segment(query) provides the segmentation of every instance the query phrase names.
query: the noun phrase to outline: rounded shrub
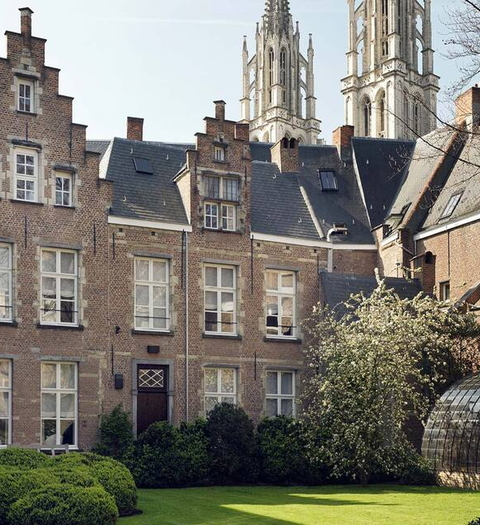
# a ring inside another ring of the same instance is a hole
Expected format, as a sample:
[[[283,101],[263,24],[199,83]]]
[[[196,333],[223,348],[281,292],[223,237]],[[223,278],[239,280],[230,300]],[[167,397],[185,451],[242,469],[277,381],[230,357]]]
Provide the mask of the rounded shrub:
[[[180,430],[167,422],[160,422],[152,425],[137,439],[135,455],[132,459],[132,470],[139,486],[151,488],[159,488],[189,486],[205,483],[208,476],[209,466],[209,460],[207,450],[207,440],[205,432],[205,423],[202,419],[191,423],[181,425]]]
[[[275,484],[290,484],[294,483],[307,484],[322,484],[325,480],[325,471],[323,467],[312,464],[307,455],[306,441],[303,433],[302,424],[296,419],[281,417],[263,419],[257,429],[257,436],[260,460],[262,481]]]
[[[134,511],[137,501],[137,491],[134,479],[127,467],[121,463],[111,458],[101,456],[91,453],[79,454],[81,453],[70,453],[55,458],[54,465],[59,466],[73,468],[80,466],[87,468],[90,475],[102,485],[105,490],[114,497],[119,511],[121,515],[129,514]]]
[[[0,523],[6,523],[6,519],[10,508],[13,503],[31,491],[52,484],[67,484],[82,487],[91,487],[99,484],[86,468],[82,467],[78,467],[74,469],[65,469],[47,468],[32,470],[2,470],[0,474],[1,478],[0,487]]]
[[[252,483],[258,476],[258,461],[253,421],[247,415],[243,409],[235,405],[223,403],[217,405],[209,414],[206,426],[207,435],[209,442],[208,446],[211,470],[211,478],[214,483],[219,484]]]
[[[30,492],[13,504],[8,515],[8,522],[12,525],[91,525],[95,524],[104,525],[112,525],[116,523],[118,516],[117,508],[113,497],[100,487],[88,487],[90,488],[56,485],[48,485],[42,488]]]
[[[133,429],[129,413],[123,410],[122,406],[118,405],[110,414],[102,414],[99,432],[99,443],[94,447],[93,452],[104,456],[109,456],[122,461],[131,451],[134,442]]]
[[[7,467],[21,469],[34,469],[47,466],[52,460],[44,454],[34,450],[12,448],[8,448],[0,451],[0,467]]]

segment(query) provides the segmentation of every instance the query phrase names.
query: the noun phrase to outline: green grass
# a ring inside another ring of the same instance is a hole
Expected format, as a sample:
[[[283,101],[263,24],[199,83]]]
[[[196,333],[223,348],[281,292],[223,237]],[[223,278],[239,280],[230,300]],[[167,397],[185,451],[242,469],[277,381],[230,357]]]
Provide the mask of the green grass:
[[[480,515],[480,492],[466,491],[435,487],[410,487],[381,485],[368,487],[350,486],[331,486],[311,488],[299,487],[221,487],[169,490],[140,490],[138,507],[145,513],[135,517],[122,519],[120,525],[207,525],[250,524],[271,525],[275,524],[318,525],[364,524],[368,525],[387,524],[412,525],[467,525],[469,521]]]

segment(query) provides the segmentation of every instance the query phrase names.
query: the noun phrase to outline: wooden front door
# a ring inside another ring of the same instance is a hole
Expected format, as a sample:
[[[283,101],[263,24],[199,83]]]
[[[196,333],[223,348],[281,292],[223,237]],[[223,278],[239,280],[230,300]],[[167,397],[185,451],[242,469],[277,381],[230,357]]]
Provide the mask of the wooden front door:
[[[152,424],[161,421],[168,421],[168,377],[169,367],[161,365],[138,365],[137,372],[137,386],[138,390],[137,401],[137,436],[146,430]]]

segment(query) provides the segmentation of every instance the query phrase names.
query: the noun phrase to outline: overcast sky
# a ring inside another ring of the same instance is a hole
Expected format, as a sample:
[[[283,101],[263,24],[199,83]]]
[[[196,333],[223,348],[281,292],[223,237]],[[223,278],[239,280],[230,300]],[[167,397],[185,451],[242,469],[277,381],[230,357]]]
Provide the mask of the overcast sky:
[[[203,130],[203,117],[213,113],[212,101],[221,98],[227,101],[227,116],[231,119],[240,119],[242,35],[248,35],[250,54],[255,53],[253,36],[256,22],[260,20],[264,10],[265,0],[167,0],[29,0],[0,0],[1,29],[19,31],[19,8],[28,5],[34,10],[33,30],[35,35],[47,38],[47,64],[61,68],[61,93],[75,97],[74,118],[76,122],[88,125],[88,138],[104,139],[125,135],[126,115],[145,117],[145,139],[177,142],[192,141],[195,132]],[[309,32],[314,34],[317,107],[317,115],[323,122],[323,137],[330,143],[332,130],[343,123],[343,110],[340,82],[346,71],[347,0],[290,0],[293,18],[300,22],[302,52],[306,52]],[[443,58],[446,19],[445,6],[456,4],[459,0],[433,0],[434,41],[436,48],[436,71],[442,78],[442,86],[448,85],[457,75],[456,65]],[[442,113],[449,111],[446,101],[442,106]],[[5,56],[4,45],[1,52]]]

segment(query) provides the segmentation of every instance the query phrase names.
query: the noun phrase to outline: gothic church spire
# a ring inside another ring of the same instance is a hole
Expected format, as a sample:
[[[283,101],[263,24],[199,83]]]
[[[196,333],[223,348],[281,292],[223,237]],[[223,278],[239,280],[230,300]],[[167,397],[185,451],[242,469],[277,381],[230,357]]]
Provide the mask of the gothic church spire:
[[[265,13],[264,18],[265,26],[269,33],[275,33],[281,31],[288,32],[289,27],[292,23],[292,18],[290,11],[289,0],[266,0]]]

